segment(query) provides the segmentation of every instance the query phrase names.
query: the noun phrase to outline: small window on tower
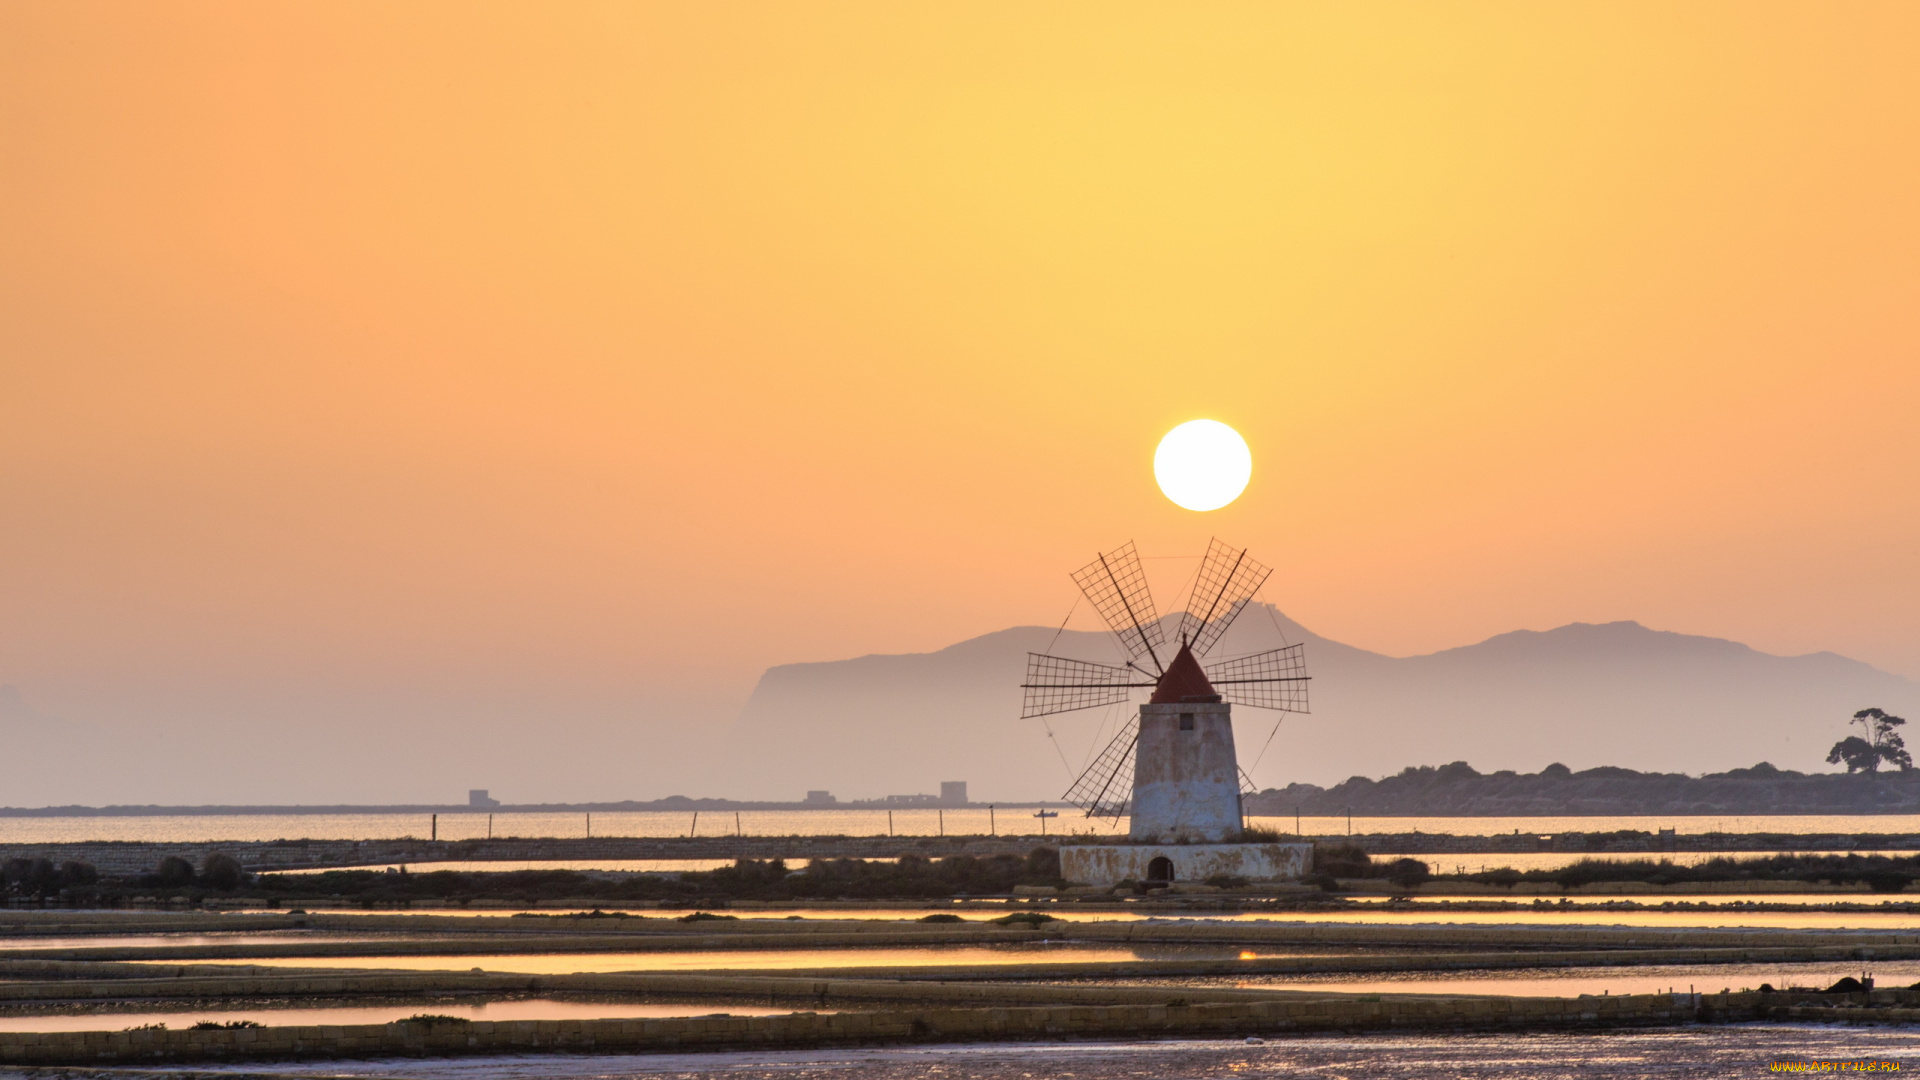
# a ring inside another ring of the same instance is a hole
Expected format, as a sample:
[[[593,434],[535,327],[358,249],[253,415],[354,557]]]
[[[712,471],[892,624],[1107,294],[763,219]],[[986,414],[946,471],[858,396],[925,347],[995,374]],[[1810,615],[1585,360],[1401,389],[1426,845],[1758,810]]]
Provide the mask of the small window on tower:
[[[1179,716],[1179,730],[1186,731],[1194,730],[1194,713],[1181,713]]]

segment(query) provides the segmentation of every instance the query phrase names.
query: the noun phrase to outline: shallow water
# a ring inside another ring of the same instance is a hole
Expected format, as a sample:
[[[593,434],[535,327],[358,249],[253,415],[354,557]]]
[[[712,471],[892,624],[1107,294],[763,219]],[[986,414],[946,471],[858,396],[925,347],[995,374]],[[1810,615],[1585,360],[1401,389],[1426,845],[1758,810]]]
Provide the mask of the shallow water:
[[[1863,1060],[1903,1062],[1908,1070],[1920,1065],[1920,1031],[1898,1028],[1846,1028],[1815,1025],[1729,1025],[1584,1034],[1319,1036],[1278,1039],[1252,1044],[1239,1040],[1104,1041],[693,1054],[510,1056],[275,1064],[275,1073],[382,1080],[405,1077],[427,1080],[599,1080],[625,1077],[726,1078],[730,1080],[1025,1080],[1071,1076],[1077,1080],[1242,1080],[1248,1077],[1378,1078],[1446,1078],[1452,1080],[1584,1080],[1647,1077],[1688,1080],[1764,1074],[1772,1061]],[[258,1071],[251,1065],[196,1065],[198,1073]]]
[[[1824,988],[1847,976],[1871,975],[1880,989],[1907,987],[1920,980],[1920,961],[1875,962],[1857,961],[1707,965],[1650,965],[1604,968],[1534,968],[1478,971],[1424,971],[1383,973],[1276,975],[1163,979],[1098,979],[1100,985],[1131,986],[1229,986],[1238,988],[1351,993],[1482,995],[1557,997],[1610,994],[1705,993],[1758,988],[1763,982],[1778,988],[1790,986]]]
[[[590,834],[597,837],[756,836],[916,836],[1000,834],[1040,837],[1031,808],[994,811],[983,807],[957,808],[786,810],[727,812],[667,812],[593,812]],[[429,837],[436,829],[430,814],[350,814],[0,817],[0,844],[115,840],[156,842],[257,841],[300,838],[361,840]],[[1870,833],[1920,835],[1920,815],[1815,815],[1727,816],[1482,817],[1354,817],[1352,833],[1546,834],[1672,828],[1684,836],[1722,832],[1769,832],[1835,835]],[[437,837],[444,840],[502,837],[581,837],[589,834],[586,813],[492,813],[451,810],[438,813]],[[1090,820],[1067,812],[1046,822],[1047,839],[1125,834],[1128,821]],[[1349,833],[1347,817],[1306,817],[1298,825],[1308,836],[1333,837]],[[1294,817],[1251,817],[1248,824],[1293,833]]]
[[[224,959],[194,962],[301,968],[440,970],[548,974],[700,970],[791,970],[910,967],[989,967],[1032,963],[1075,964],[1182,958],[1236,959],[1243,951],[1237,946],[1174,946],[1129,948],[1068,943],[1023,943],[1000,945],[889,948],[729,950],[658,952],[540,954]],[[1295,949],[1247,949],[1259,956],[1316,955]],[[175,960],[150,962],[179,964]]]
[[[1376,925],[1497,925],[1566,927],[1581,926],[1618,926],[1679,928],[1826,929],[1899,930],[1920,928],[1920,913],[1868,912],[1764,912],[1739,910],[1611,911],[1593,909],[1560,911],[1551,906],[1538,910],[1478,911],[1446,910],[1435,905],[1415,904],[1386,909],[1319,914],[1291,913],[1252,917],[1279,923],[1346,923]]]
[[[1741,927],[1761,929],[1857,929],[1880,930],[1920,929],[1920,912],[1776,912],[1730,908],[1655,910],[1609,910],[1598,906],[1607,900],[1629,898],[1588,896],[1574,899],[1588,907],[1547,905],[1494,911],[1462,911],[1459,906],[1476,898],[1466,898],[1447,908],[1434,899],[1388,907],[1383,896],[1365,906],[1326,912],[1241,912],[1093,911],[1043,905],[1012,909],[1039,911],[1068,922],[1143,921],[1241,922],[1556,926]],[[782,921],[794,916],[811,921],[915,921],[930,913],[927,908],[862,909],[784,908],[729,911],[742,921]],[[1848,904],[1915,903],[1920,896],[1907,896],[1904,900],[1884,901],[1870,895],[1809,894],[1766,897],[1767,902],[1829,904],[1841,899]],[[416,909],[403,914],[510,916],[516,913],[508,910]],[[952,911],[968,922],[1001,917],[1007,909]],[[1727,904],[1750,900],[1753,894],[1734,896],[1689,896],[1683,901]],[[675,917],[656,909],[628,909],[634,915],[659,919]],[[1658,904],[1676,897],[1640,898]],[[552,908],[537,914],[563,914]]]
[[[1190,912],[1054,909],[1048,905],[952,911],[965,921],[976,922],[1001,917],[1009,910],[1038,910],[1066,922],[1190,921],[1205,922],[1346,923],[1380,925],[1638,926],[1679,928],[1828,929],[1895,930],[1920,929],[1920,912],[1892,911],[1761,911],[1737,908],[1612,910],[1600,906],[1607,900],[1631,897],[1575,897],[1585,908],[1551,902],[1536,908],[1523,904],[1510,910],[1470,911],[1461,907],[1476,898],[1465,898],[1446,908],[1436,899],[1389,907],[1383,898],[1361,898],[1364,905],[1326,912]],[[742,921],[791,921],[793,915],[808,921],[886,921],[917,925],[917,920],[932,912],[928,908],[860,909],[783,908],[728,911]],[[564,915],[560,909],[447,909],[406,909],[395,914],[509,918],[515,914]],[[1816,895],[1765,897],[1770,902],[1793,904],[1830,904],[1838,900],[1863,906],[1920,901],[1920,895],[1887,902],[1870,895]],[[613,907],[608,912],[625,911],[637,917],[665,920],[680,914],[652,908],[626,909]],[[1747,895],[1682,897],[1683,902],[1734,903],[1751,899]],[[335,914],[369,914],[358,908],[330,909],[316,906],[310,910]],[[1657,905],[1674,897],[1639,898]],[[498,928],[509,933],[519,928],[509,924]]]
[[[929,968],[961,967],[979,969],[979,978],[993,978],[992,968],[1031,964],[1066,965],[1152,961],[1230,961],[1263,958],[1354,955],[1380,951],[1184,945],[1109,947],[1043,943],[1026,945],[625,953],[236,959],[204,961],[208,963],[297,968],[436,970],[552,974],[651,971],[729,971]],[[1828,986],[1844,975],[1874,975],[1885,988],[1920,983],[1920,959],[1912,961],[1670,965],[1385,972],[1279,974],[1096,980],[1102,984],[1263,986],[1348,993],[1448,993],[1565,996],[1686,991],[1691,984],[1704,992],[1761,985]]]
[[[493,837],[564,838],[589,836],[585,813],[492,813],[452,810],[439,812],[437,827],[430,813],[265,814],[42,817],[0,817],[0,844],[120,840],[152,842],[264,841],[283,839],[374,840],[399,838],[457,840]],[[696,823],[692,812],[593,812],[591,837],[850,836],[1026,835],[1039,832],[1030,810],[991,811],[983,808],[905,809],[887,810],[744,811],[700,813]],[[1048,821],[1049,840],[1058,838],[1060,818]]]
[[[1485,836],[1518,834],[1551,835],[1570,832],[1596,833],[1629,830],[1653,833],[1670,828],[1678,835],[1707,835],[1717,833],[1789,833],[1825,835],[1878,834],[1920,834],[1920,814],[1877,815],[1669,815],[1466,817],[1428,816],[1384,817],[1352,817],[1352,835],[1411,832]],[[1308,836],[1331,837],[1348,833],[1348,818],[1307,816],[1300,819],[1300,827]],[[1292,816],[1249,817],[1247,824],[1293,834],[1295,821]]]
[[[18,935],[0,935],[0,951],[75,948],[281,944],[305,940],[333,942],[359,942],[386,939],[367,935],[339,934],[308,930],[281,932],[218,934],[110,934],[64,937]]]
[[[1640,903],[1706,903],[1717,907],[1634,910],[1606,909],[1605,901],[1635,897],[1576,896],[1574,905],[1547,904],[1492,911],[1464,910],[1475,898],[1457,898],[1451,906],[1433,898],[1389,906],[1383,898],[1357,898],[1361,904],[1328,912],[1170,912],[1163,910],[1086,910],[1067,905],[1008,905],[989,908],[896,908],[846,909],[804,907],[730,910],[743,923],[794,921],[795,917],[811,922],[896,922],[911,925],[934,911],[950,912],[971,923],[997,918],[1009,911],[1035,910],[1067,922],[1143,921],[1254,922],[1293,924],[1591,926],[1897,930],[1920,929],[1920,911],[1769,911],[1728,906],[1753,900],[1756,894],[1638,897]],[[0,948],[75,947],[104,945],[279,941],[317,934],[313,931],[291,931],[282,934],[152,935],[102,935],[66,938],[0,936]],[[338,914],[432,915],[499,918],[501,932],[543,929],[546,919],[523,918],[514,926],[512,915],[564,916],[576,909],[498,909],[428,908],[369,913],[357,908],[315,908],[310,910]],[[1903,894],[1885,898],[1871,894],[1784,894],[1759,897],[1767,903],[1821,905],[1839,902],[1866,907],[1920,903],[1920,896]],[[612,909],[663,923],[681,913],[653,908]],[[114,912],[116,918],[136,918],[165,912]],[[73,913],[47,911],[45,918],[67,918]],[[592,932],[592,924],[574,925],[571,932]],[[359,940],[321,932],[329,940]]]
[[[1809,854],[1814,856],[1879,855],[1902,857],[1912,854],[1912,847],[1898,849],[1793,851],[1617,852],[1533,852],[1529,853],[1380,855],[1375,858],[1383,861],[1412,857],[1424,863],[1436,874],[1469,874],[1504,868],[1520,871],[1555,870],[1584,861],[1611,862],[1667,862],[1680,866],[1696,866],[1716,859],[1743,862],[1772,858],[1781,855]]]
[[[734,859],[591,859],[509,860],[481,860],[372,863],[347,867],[330,867],[271,871],[276,874],[309,875],[339,870],[397,871],[403,868],[410,873],[425,873],[439,871],[472,872],[506,872],[544,870],[674,873],[708,871],[734,865]],[[813,861],[804,857],[784,860],[791,869],[804,869]],[[896,858],[865,858],[866,863],[896,863]]]
[[[413,874],[441,871],[501,873],[536,870],[607,871],[629,872],[674,873],[708,871],[734,865],[732,859],[554,859],[550,860],[486,860],[372,863],[361,865],[271,871],[273,875],[302,876],[345,870],[381,872],[390,869],[397,871],[403,868]],[[809,860],[787,860],[796,869],[803,867]]]
[[[379,1006],[351,1005],[312,1007],[217,1008],[203,1011],[159,1011],[68,1013],[34,1016],[0,1016],[0,1032],[115,1031],[157,1023],[179,1030],[201,1022],[225,1023],[247,1019],[268,1026],[383,1024],[424,1013],[488,1021],[586,1019],[633,1019],[702,1016],[718,1013],[747,1016],[788,1014],[794,1009],[691,1002],[641,1004],[532,1000],[452,1004],[442,1003]]]
[[[1681,866],[1695,866],[1718,858],[1738,862],[1758,860],[1795,852],[1763,851],[1735,851],[1727,852],[1621,852],[1413,855],[1382,855],[1382,859],[1410,857],[1425,863],[1434,874],[1464,874],[1506,868],[1524,872],[1564,868],[1582,861],[1621,862],[1668,862]],[[541,870],[677,873],[709,871],[733,865],[733,859],[644,859],[588,858],[584,859],[435,861],[429,862],[377,862],[352,866],[270,871],[277,874],[308,875],[343,869],[380,871],[405,869],[412,874],[439,871],[474,872],[503,872]],[[1845,851],[1835,850],[1811,852],[1815,855],[1838,856],[1853,854],[1907,855],[1907,850]],[[813,861],[804,857],[785,860],[792,869],[804,869]],[[867,862],[892,862],[887,858],[867,858]]]

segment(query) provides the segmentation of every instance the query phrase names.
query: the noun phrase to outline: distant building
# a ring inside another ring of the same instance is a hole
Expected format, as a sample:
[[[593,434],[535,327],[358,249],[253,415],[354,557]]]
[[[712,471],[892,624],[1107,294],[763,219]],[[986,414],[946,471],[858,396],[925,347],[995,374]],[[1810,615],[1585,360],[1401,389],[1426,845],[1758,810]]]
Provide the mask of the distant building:
[[[963,805],[968,802],[967,781],[947,781],[941,783],[940,802],[950,805]]]
[[[886,805],[893,806],[897,805],[910,806],[932,806],[943,805],[940,797],[928,794],[902,794],[886,796],[882,801]]]
[[[808,790],[804,802],[810,805],[829,805],[836,804],[838,800],[828,791],[822,790]]]
[[[499,801],[490,797],[488,789],[469,789],[469,807],[480,809],[489,809],[501,805]]]

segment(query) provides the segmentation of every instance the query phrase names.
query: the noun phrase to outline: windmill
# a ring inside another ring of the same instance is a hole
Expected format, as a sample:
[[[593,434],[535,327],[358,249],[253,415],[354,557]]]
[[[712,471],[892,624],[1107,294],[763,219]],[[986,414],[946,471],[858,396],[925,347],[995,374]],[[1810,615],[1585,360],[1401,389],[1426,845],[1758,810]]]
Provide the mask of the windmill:
[[[1180,836],[1221,841],[1239,832],[1243,775],[1235,759],[1230,714],[1232,704],[1289,712],[1307,713],[1307,676],[1301,643],[1208,664],[1203,661],[1272,572],[1216,538],[1210,543],[1180,621],[1177,642],[1166,641],[1137,552],[1131,542],[1094,560],[1071,577],[1112,630],[1129,659],[1121,666],[1030,652],[1022,716],[1029,718],[1126,702],[1139,690],[1151,690],[1149,698],[1063,796],[1091,816],[1132,816],[1131,834],[1138,839]]]

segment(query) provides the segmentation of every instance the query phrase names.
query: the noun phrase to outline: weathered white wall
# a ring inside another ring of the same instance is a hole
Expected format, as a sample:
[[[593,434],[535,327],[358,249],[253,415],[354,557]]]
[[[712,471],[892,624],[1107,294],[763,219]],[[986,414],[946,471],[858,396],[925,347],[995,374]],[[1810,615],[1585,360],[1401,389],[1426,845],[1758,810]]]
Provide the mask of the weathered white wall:
[[[1123,880],[1148,881],[1148,864],[1156,857],[1166,856],[1172,864],[1175,882],[1201,883],[1216,875],[1242,877],[1252,881],[1293,880],[1304,876],[1312,870],[1312,844],[1200,844],[1192,845],[1113,845],[1064,847],[1060,852],[1063,879],[1076,884],[1109,885]]]
[[[1131,829],[1131,838],[1144,841],[1228,841],[1241,832],[1240,785],[1229,705],[1224,703],[1141,705],[1139,739],[1136,750]],[[1180,730],[1181,714],[1193,716],[1193,730]]]

